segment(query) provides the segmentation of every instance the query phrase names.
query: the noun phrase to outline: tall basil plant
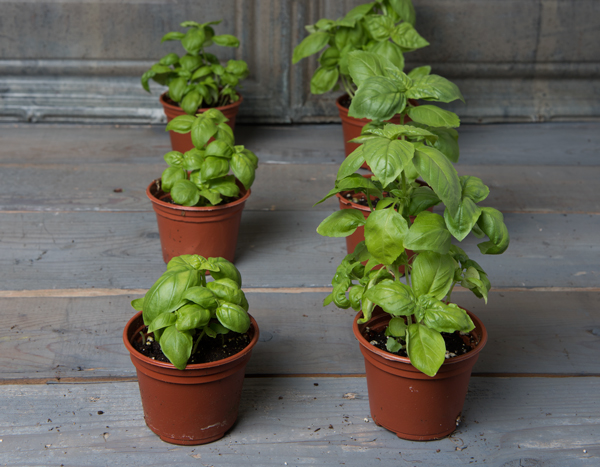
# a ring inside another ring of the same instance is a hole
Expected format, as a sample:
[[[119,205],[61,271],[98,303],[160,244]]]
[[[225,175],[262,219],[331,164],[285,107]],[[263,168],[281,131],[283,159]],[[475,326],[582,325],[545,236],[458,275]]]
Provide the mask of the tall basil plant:
[[[214,45],[238,48],[240,43],[236,37],[228,34],[216,35],[212,26],[219,24],[220,20],[200,24],[193,21],[186,21],[181,23],[181,27],[187,28],[187,32],[170,32],[164,35],[161,42],[170,41],[179,41],[186,53],[180,56],[175,53],[169,53],[163,57],[147,71],[143,75],[141,79],[142,87],[150,93],[149,82],[150,78],[159,84],[169,86],[168,95],[175,102],[189,115],[194,115],[200,107],[219,107],[238,101],[240,97],[236,89],[240,81],[246,78],[249,72],[246,62],[242,60],[230,60],[223,66],[215,55],[205,51],[209,46]]]
[[[186,152],[170,151],[163,156],[169,167],[163,171],[161,179],[161,189],[170,195],[175,204],[186,206],[200,206],[217,205],[227,198],[236,198],[240,192],[236,179],[248,190],[255,180],[255,171],[258,165],[258,157],[242,145],[235,145],[233,132],[227,123],[228,119],[217,109],[210,109],[196,116],[184,115],[178,116],[168,123],[166,130],[181,133],[191,133],[191,138],[194,148]]]
[[[302,42],[295,47],[292,60],[294,64],[305,58],[323,51],[319,57],[319,65],[311,79],[311,94],[320,94],[339,88],[340,83],[346,93],[353,99],[357,84],[349,71],[349,55],[354,51],[360,50],[369,51],[378,55],[401,70],[404,68],[404,53],[416,50],[430,44],[415,30],[416,15],[411,0],[378,0],[373,2],[357,6],[343,17],[336,20],[321,19],[313,25],[306,26],[306,30],[310,33]]]
[[[509,246],[509,235],[501,213],[496,209],[479,205],[489,194],[489,188],[477,177],[458,175],[452,163],[458,159],[457,133],[454,129],[460,123],[457,115],[433,105],[412,106],[408,99],[447,102],[463,98],[458,88],[448,80],[430,73],[429,66],[406,73],[372,53],[354,51],[349,58],[349,71],[358,88],[349,110],[350,115],[373,120],[353,142],[362,144],[340,165],[335,186],[324,199],[347,190],[363,193],[371,209],[367,219],[357,210],[341,210],[327,217],[316,229],[321,235],[344,238],[363,225],[366,240],[342,261],[332,281],[334,291],[325,299],[325,304],[333,302],[340,307],[362,310],[361,324],[369,320],[376,304],[392,316],[386,331],[388,351],[396,352],[404,347],[413,365],[427,375],[434,376],[444,361],[446,348],[441,332],[470,332],[474,326],[468,314],[450,300],[455,284],[461,284],[486,301],[491,286],[486,272],[459,247],[451,243],[452,237],[461,242],[470,232],[479,238],[488,237],[477,245],[482,254],[502,254]],[[366,161],[374,174],[370,179],[354,172]],[[382,122],[399,113],[402,122],[407,115],[413,122],[397,125]],[[443,216],[426,210],[440,204],[444,207]],[[416,252],[410,259],[406,252],[407,248]],[[418,176],[424,180],[427,186],[416,183]],[[401,266],[406,271],[402,280]]]
[[[174,258],[168,263],[166,272],[159,278],[144,296],[131,302],[134,309],[142,311],[143,321],[171,363],[181,370],[185,368],[190,357],[196,350],[203,339],[212,338],[232,332],[243,334],[247,332],[251,324],[246,297],[241,289],[242,281],[240,273],[234,265],[223,258],[205,258],[198,255],[184,255]],[[208,272],[214,280],[207,283],[206,276]]]

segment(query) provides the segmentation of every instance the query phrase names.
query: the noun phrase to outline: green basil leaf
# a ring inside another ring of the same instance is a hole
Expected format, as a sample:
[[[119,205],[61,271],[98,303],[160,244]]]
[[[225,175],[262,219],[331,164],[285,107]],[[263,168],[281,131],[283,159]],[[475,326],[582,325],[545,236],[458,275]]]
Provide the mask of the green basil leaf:
[[[397,317],[393,317],[390,321],[386,330],[386,334],[390,335],[394,337],[402,337],[406,336],[407,326],[403,318]]]
[[[184,370],[190,357],[193,344],[193,338],[189,332],[178,332],[174,325],[166,328],[160,340],[161,349],[165,355],[174,366],[181,370]]]
[[[412,86],[406,93],[408,98],[431,100],[448,103],[458,99],[464,102],[464,99],[458,87],[447,79],[437,75],[427,75],[419,78],[414,81]]]
[[[144,324],[149,325],[159,314],[176,310],[182,305],[184,292],[189,288],[200,284],[200,275],[198,271],[194,269],[172,269],[165,272],[154,284],[147,293],[145,297],[143,314]]]
[[[180,64],[183,69],[191,72],[198,68],[198,67],[202,65],[202,61],[200,57],[196,55],[196,56],[186,54],[179,59]]]
[[[370,15],[365,17],[365,25],[367,29],[375,41],[384,41],[389,39],[391,34],[394,29],[394,23],[393,19],[387,16],[377,15]]]
[[[321,235],[331,237],[346,237],[352,234],[360,226],[365,225],[365,218],[361,211],[350,209],[343,209],[345,210],[336,211],[321,222],[316,231]]]
[[[340,166],[337,175],[337,180],[341,180],[350,175],[355,173],[362,165],[365,161],[364,156],[364,147],[365,146],[361,145],[348,156],[344,160]]]
[[[424,295],[431,295],[440,300],[444,298],[448,293],[453,283],[455,268],[455,263],[453,259],[450,255],[442,255],[438,253],[430,251],[425,251],[417,255],[413,263],[412,274],[411,273],[413,291],[416,297]]]
[[[164,155],[164,159],[165,161],[169,166],[182,168],[183,166],[183,155],[181,152],[177,151],[170,151]]]
[[[340,58],[340,54],[339,50],[335,47],[329,47],[322,53],[318,60],[322,67],[328,68],[332,68],[337,67]]]
[[[176,321],[175,326],[178,331],[189,331],[195,329],[200,329],[209,324],[211,317],[211,312],[208,310],[194,303],[185,305],[176,311]]]
[[[433,189],[436,194],[444,203],[449,208],[451,213],[455,213],[462,198],[462,190],[459,178],[455,168],[444,155],[434,148],[423,146],[416,149],[413,161],[414,166],[425,182]]]
[[[206,287],[213,292],[218,299],[223,300],[238,305],[242,303],[244,295],[238,284],[234,280],[227,278],[222,278],[212,282],[208,282]]]
[[[441,109],[438,107],[430,105],[420,105],[420,106],[408,108],[408,115],[414,122],[421,123],[429,126],[436,127],[454,128],[460,126],[460,121],[457,115],[452,112]]]
[[[193,255],[181,255],[174,257],[168,262],[167,266],[167,270],[177,269],[192,270],[197,270],[202,269],[201,267],[203,258],[200,256],[195,254]]]
[[[409,209],[409,216],[416,216],[420,213],[442,202],[432,189],[428,187],[417,187],[411,194]]]
[[[170,192],[173,200],[176,204],[183,206],[193,206],[197,204],[199,200],[200,194],[197,186],[192,182],[188,180],[177,180],[173,185]]]
[[[400,70],[404,69],[405,62],[402,50],[400,47],[392,42],[386,40],[376,44],[373,48],[369,51],[376,54],[395,66]]]
[[[180,40],[184,38],[185,37],[185,33],[179,32],[169,32],[162,37],[161,42],[161,43],[167,41],[176,40]]]
[[[201,48],[204,42],[205,38],[205,34],[203,29],[193,28],[187,31],[185,35],[181,40],[182,45],[186,51],[192,55],[197,55]]]
[[[235,176],[226,176],[210,180],[208,189],[212,191],[216,191],[223,196],[233,198],[239,195],[240,190],[235,181]]]
[[[404,168],[411,160],[414,154],[414,148],[410,142],[398,140],[390,140],[386,138],[375,138],[364,144],[363,154],[372,171],[380,180],[383,186],[385,187],[399,176]]]
[[[333,89],[337,82],[339,78],[339,72],[337,68],[333,67],[327,67],[321,66],[314,73],[310,83],[310,87],[311,93],[316,95],[325,93]]]
[[[411,51],[428,46],[429,42],[424,39],[415,29],[413,25],[407,22],[403,22],[394,28],[394,29],[391,33],[391,39],[406,51]]]
[[[192,142],[196,148],[200,149],[204,147],[209,140],[217,133],[218,129],[213,120],[208,115],[204,114],[195,119],[191,128],[191,134]]]
[[[142,75],[141,79],[141,83],[143,87],[147,92],[151,92],[148,83],[148,81],[156,76],[156,72],[153,70],[148,70]]]
[[[192,171],[197,170],[201,168],[204,161],[204,151],[196,148],[192,148],[192,149],[183,154],[183,168],[187,171]]]
[[[251,323],[249,315],[241,306],[230,303],[224,303],[216,309],[216,315],[220,323],[226,328],[238,333],[246,333],[250,327]]]
[[[169,53],[163,57],[159,60],[159,64],[166,66],[174,65],[174,64],[178,63],[179,59],[178,55],[174,53]]]
[[[458,162],[460,153],[457,138],[458,140],[458,134],[455,129],[445,128],[430,128],[430,131],[438,137],[437,141],[433,142],[433,146],[446,156],[450,161],[455,163]]]
[[[247,152],[236,153],[233,154],[231,161],[231,169],[236,178],[243,184],[246,189],[249,189],[255,180],[255,168],[256,170],[255,160],[248,156]]]
[[[415,25],[416,19],[416,13],[413,5],[411,0],[389,0],[390,5],[402,20],[407,22],[413,26]]]
[[[366,222],[364,231],[365,235],[365,243],[368,250],[374,258],[385,264],[392,264],[404,250],[403,242],[408,230],[408,226],[406,221],[399,213],[392,209],[386,209],[384,210],[371,212]]]
[[[234,264],[225,259],[221,257],[214,258],[208,258],[219,267],[219,271],[211,272],[211,275],[215,280],[227,278],[234,281],[241,289],[242,285],[242,279],[241,275],[239,271]]]
[[[229,170],[229,164],[227,160],[220,157],[214,157],[206,157],[201,170],[203,180],[207,181],[211,179],[219,178],[228,174]]]
[[[444,340],[440,333],[425,326],[417,323],[409,325],[408,332],[407,352],[413,366],[427,375],[433,377],[444,362],[446,349]]]
[[[218,335],[223,335],[227,334],[231,331],[225,327],[218,322],[211,322],[210,325],[210,329],[211,329]]]
[[[423,322],[429,328],[439,332],[444,332],[451,333],[456,331],[469,332],[475,328],[474,324],[466,312],[454,304],[447,304],[440,302],[431,303],[428,308],[426,308]]]
[[[215,156],[221,158],[229,159],[233,156],[234,151],[233,147],[224,141],[219,140],[215,140],[208,144],[206,148],[206,156]]]
[[[501,254],[508,248],[510,240],[507,227],[504,222],[502,213],[494,208],[486,207],[481,208],[481,214],[477,222],[477,224],[480,228],[488,237],[491,241],[479,243],[478,246],[482,254]]]
[[[364,296],[375,304],[379,306],[388,313],[394,316],[408,316],[413,314],[415,305],[415,297],[410,287],[398,281],[388,280],[384,280],[367,290]]]
[[[131,301],[131,306],[137,311],[143,311],[143,305],[145,297],[140,297],[142,298],[135,299]]]
[[[464,176],[459,177],[462,188],[462,198],[470,198],[473,202],[477,203],[482,201],[488,197],[489,193],[489,188],[485,185],[483,183],[481,179],[477,177],[464,175]]]
[[[218,204],[222,201],[222,198],[218,192],[212,191],[207,189],[203,189],[201,190],[200,191],[200,196],[206,198],[209,203],[213,206],[217,205]]]
[[[349,116],[357,118],[368,118],[374,120],[388,120],[398,113],[402,112],[406,105],[406,99],[405,94],[398,89],[398,86],[389,79],[381,77],[375,76],[366,79],[356,92],[349,109]]]
[[[195,117],[188,115],[182,115],[176,117],[167,124],[166,131],[173,131],[177,133],[184,134],[190,132],[190,131],[195,120]]]
[[[204,77],[212,74],[213,73],[211,67],[206,65],[197,69],[191,76],[190,80],[193,81]]]
[[[450,246],[451,235],[446,226],[442,216],[426,211],[422,211],[415,219],[404,240],[404,247],[416,251],[433,251],[444,255],[448,253]]]
[[[172,80],[169,84],[169,97],[175,102],[179,103],[183,99],[183,94],[187,87],[187,79],[179,77]]]
[[[462,241],[471,231],[481,214],[481,210],[473,201],[473,200],[467,197],[461,201],[455,213],[453,215],[447,208],[444,212],[444,217],[447,227],[450,232],[457,240]]]
[[[148,326],[148,332],[153,333],[158,330],[171,326],[176,322],[177,318],[176,314],[172,312],[165,312],[158,315]]]
[[[431,66],[420,66],[422,67],[417,67],[411,70],[408,74],[409,77],[414,80],[429,75],[431,72]]]
[[[215,35],[212,39],[214,43],[220,46],[233,47],[239,47],[240,43],[238,39],[235,36],[227,34],[223,34],[225,35]]]
[[[201,102],[202,102],[202,98],[200,94],[197,90],[192,90],[186,94],[183,98],[180,103],[181,108],[189,115],[193,115],[197,112]]]
[[[376,3],[372,2],[370,3],[364,4],[357,6],[352,9],[344,16],[343,21],[344,23],[348,23],[352,25],[351,27],[353,27],[355,23],[365,17],[366,14],[368,14]]]
[[[217,306],[217,302],[215,296],[212,291],[202,286],[194,286],[196,287],[191,287],[184,293],[183,298],[196,304],[203,308],[208,309],[215,309]]]
[[[357,86],[361,86],[366,79],[373,77],[381,77],[383,74],[383,66],[380,59],[376,54],[362,51],[353,51],[348,56],[348,68],[353,81]]]
[[[229,73],[233,74],[233,75],[242,79],[246,78],[249,73],[248,65],[245,61],[241,60],[228,60],[225,70]]]
[[[318,52],[326,46],[329,41],[330,35],[326,32],[316,32],[308,36],[299,44],[294,48],[292,62],[294,65],[302,59]]]
[[[169,167],[163,171],[161,178],[161,188],[164,192],[169,193],[172,189],[173,185],[178,181],[186,179],[186,173],[184,169],[177,167]]]

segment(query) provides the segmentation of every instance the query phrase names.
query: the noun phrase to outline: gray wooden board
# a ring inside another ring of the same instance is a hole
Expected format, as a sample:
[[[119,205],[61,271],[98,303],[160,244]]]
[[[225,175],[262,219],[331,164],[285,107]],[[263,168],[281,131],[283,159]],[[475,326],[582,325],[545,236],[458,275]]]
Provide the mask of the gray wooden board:
[[[600,422],[600,410],[597,395],[600,390],[600,378],[484,378],[472,377],[460,425],[452,436],[438,441],[414,442],[399,439],[392,433],[375,425],[370,416],[365,378],[273,378],[245,379],[238,421],[225,437],[209,445],[180,447],[164,443],[145,426],[137,382],[91,384],[13,385],[0,387],[1,431],[0,461],[3,465],[18,466],[54,465],[79,466],[129,465],[278,466],[320,465],[327,466],[364,466],[415,465],[441,466],[488,465],[502,467],[527,466],[563,467],[597,466],[600,455],[600,442],[597,435]],[[352,399],[343,397],[350,392]]]
[[[154,213],[58,212],[35,213],[0,213],[0,264],[2,271],[0,290],[88,288],[149,288],[164,269]],[[480,241],[470,236],[460,244],[488,273],[493,285],[497,287],[596,287],[600,273],[598,231],[600,216],[583,214],[508,214],[504,217],[511,235],[511,247],[501,256],[482,256],[475,245]],[[337,266],[346,254],[345,239],[322,237],[316,233],[316,228],[323,218],[323,212],[301,211],[251,211],[243,213],[235,260],[248,287],[318,287],[330,285]]]
[[[0,159],[4,162],[30,163],[64,161],[69,157],[74,161],[81,158],[91,157],[95,154],[110,154],[114,162],[155,163],[171,148],[164,126],[88,125],[16,124],[0,124],[0,135],[3,143],[0,149]],[[468,165],[484,164],[501,165],[572,165],[597,166],[600,162],[600,122],[562,123],[463,125],[460,129],[461,163]],[[344,160],[343,141],[340,124],[324,125],[248,126],[239,125],[236,129],[237,143],[245,145],[254,152],[264,161],[283,161],[298,163],[330,163],[338,165]]]
[[[115,296],[62,298],[0,298],[0,310],[4,324],[0,330],[0,379],[7,381],[17,379],[135,377],[135,372],[122,341],[122,332],[125,324],[134,312],[130,305],[131,296]],[[495,373],[600,375],[600,364],[597,357],[600,350],[600,292],[491,292],[488,306],[468,292],[453,293],[453,301],[478,314],[489,332],[489,340],[474,369],[477,374]],[[260,326],[260,340],[254,351],[247,372],[254,375],[311,374],[364,374],[363,360],[351,329],[354,310],[340,310],[332,304],[324,308],[321,303],[327,293],[261,293],[254,291],[247,294],[251,312]]]
[[[104,159],[112,159],[112,155],[105,154],[90,158],[82,158],[73,162],[29,164],[0,163],[0,182],[4,188],[0,196],[0,210],[19,211],[151,211],[151,204],[144,193],[149,182],[161,174],[166,164],[136,164],[109,162],[98,163]],[[600,212],[600,193],[597,188],[600,177],[600,167],[555,166],[470,165],[457,164],[459,175],[473,175],[481,178],[491,189],[490,196],[481,204],[497,208],[503,212]],[[334,185],[338,166],[330,164],[288,164],[262,163],[257,172],[251,195],[246,204],[246,210],[301,210],[330,211],[337,207],[335,198],[313,207]]]

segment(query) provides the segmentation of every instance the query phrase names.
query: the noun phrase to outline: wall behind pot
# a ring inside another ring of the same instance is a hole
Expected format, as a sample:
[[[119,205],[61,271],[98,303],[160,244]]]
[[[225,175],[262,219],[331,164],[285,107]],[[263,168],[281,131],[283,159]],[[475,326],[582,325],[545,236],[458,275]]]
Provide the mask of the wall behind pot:
[[[307,34],[303,27],[322,17],[337,18],[353,7],[364,2],[360,0],[161,0],[0,0],[0,119],[7,121],[33,121],[161,123],[165,119],[156,99],[161,89],[157,85],[152,96],[141,89],[138,78],[155,61],[170,51],[181,52],[173,43],[159,44],[164,32],[177,30],[180,22],[188,19],[203,21],[224,18],[216,33],[232,33],[241,38],[242,46],[236,50],[227,50],[223,58],[242,58],[249,62],[251,74],[242,91],[246,99],[240,121],[283,123],[296,122],[335,121],[334,94],[312,97],[309,92],[309,80],[316,66],[315,59],[291,66],[292,48]],[[596,119],[600,116],[600,4],[597,0],[413,0],[417,10],[417,28],[432,46],[407,56],[408,67],[431,63],[435,72],[454,80],[463,90],[468,103],[449,106],[467,122],[569,120]]]

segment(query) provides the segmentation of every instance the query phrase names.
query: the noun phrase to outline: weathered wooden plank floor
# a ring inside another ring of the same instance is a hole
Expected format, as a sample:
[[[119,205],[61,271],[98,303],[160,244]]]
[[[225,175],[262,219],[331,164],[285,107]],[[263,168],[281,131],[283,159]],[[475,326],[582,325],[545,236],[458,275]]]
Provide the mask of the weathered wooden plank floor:
[[[261,327],[261,338],[248,367],[240,418],[225,438],[209,446],[184,448],[163,443],[144,426],[135,373],[120,339],[123,325],[131,315],[130,300],[143,294],[164,269],[154,215],[145,194],[146,185],[162,171],[161,155],[170,149],[168,137],[159,126],[0,125],[0,270],[0,311],[4,324],[0,330],[0,465],[287,465],[391,465],[594,466],[599,464],[600,314],[600,224],[600,125],[596,123],[466,126],[461,129],[461,160],[458,171],[481,177],[493,190],[486,203],[503,211],[511,234],[511,248],[499,258],[480,257],[471,238],[461,244],[487,269],[494,287],[487,306],[466,291],[456,291],[456,300],[482,317],[491,336],[475,368],[460,428],[452,437],[432,443],[402,441],[370,421],[363,361],[350,329],[353,311],[321,306],[336,266],[345,253],[344,240],[320,238],[314,230],[320,221],[337,207],[334,200],[311,207],[330,187],[343,157],[339,125],[238,127],[238,141],[256,152],[262,163],[243,217],[237,256],[252,312]]]

